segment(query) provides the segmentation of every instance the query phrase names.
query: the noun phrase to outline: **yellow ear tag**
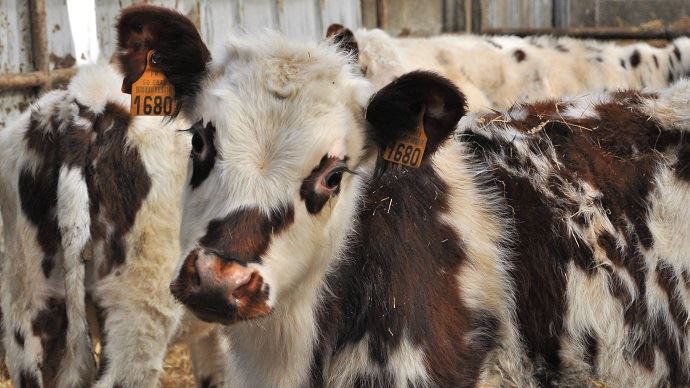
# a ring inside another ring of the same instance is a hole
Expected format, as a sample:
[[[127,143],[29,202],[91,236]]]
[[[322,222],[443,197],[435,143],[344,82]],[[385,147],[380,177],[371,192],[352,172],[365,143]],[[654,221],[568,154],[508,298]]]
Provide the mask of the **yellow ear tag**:
[[[150,50],[147,54],[147,58],[146,67],[141,77],[132,84],[130,114],[140,116],[164,116],[171,115],[176,111],[175,100],[175,91],[173,86],[167,79],[164,73],[157,69],[153,61],[154,51]]]
[[[386,147],[383,154],[383,158],[388,161],[416,168],[420,166],[423,159],[425,149],[427,141],[427,137],[424,130],[423,117],[425,109],[424,108],[420,114],[418,126],[413,134],[406,134],[396,141]]]

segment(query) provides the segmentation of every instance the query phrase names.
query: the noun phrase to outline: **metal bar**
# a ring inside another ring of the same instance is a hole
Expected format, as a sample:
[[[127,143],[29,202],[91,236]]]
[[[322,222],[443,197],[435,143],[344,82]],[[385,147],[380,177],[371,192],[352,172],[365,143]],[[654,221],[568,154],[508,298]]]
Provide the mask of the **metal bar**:
[[[514,35],[522,37],[532,35],[542,35],[565,36],[580,38],[589,38],[607,40],[641,39],[648,40],[660,39],[671,40],[683,36],[690,36],[690,29],[642,29],[633,27],[629,28],[607,27],[585,28],[492,28],[482,29],[482,34],[495,35]]]
[[[387,17],[388,19],[387,10],[387,0],[376,0],[377,27],[382,29],[386,29],[388,22]]]
[[[472,0],[464,0],[464,8],[465,28],[465,32],[467,33],[471,33],[472,31],[472,23],[473,7]]]
[[[60,69],[48,72],[44,71],[39,71],[23,73],[7,74],[0,75],[0,92],[35,87],[39,87],[60,83],[67,81],[77,72],[77,68],[68,68],[66,69]]]
[[[44,89],[49,89],[51,80],[48,74],[50,71],[46,25],[46,13],[44,0],[29,0],[31,26],[32,50],[34,66],[36,71],[46,73],[43,79],[45,83],[34,86],[40,86]]]

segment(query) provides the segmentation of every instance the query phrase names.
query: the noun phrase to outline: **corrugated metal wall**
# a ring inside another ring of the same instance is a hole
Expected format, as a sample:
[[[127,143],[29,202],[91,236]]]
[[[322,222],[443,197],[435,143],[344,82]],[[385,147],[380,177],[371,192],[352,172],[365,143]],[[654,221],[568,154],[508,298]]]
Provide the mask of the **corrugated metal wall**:
[[[331,23],[339,22],[355,28],[361,26],[361,11],[360,0],[156,0],[145,2],[177,9],[189,17],[199,28],[204,39],[210,46],[221,41],[233,30],[253,31],[266,28],[279,30],[290,36],[315,39],[323,37],[326,29]],[[69,68],[78,63],[109,60],[115,49],[116,39],[114,28],[115,19],[122,8],[143,1],[123,0],[44,0],[49,70]],[[25,0],[0,0],[0,74],[36,71],[36,63],[32,54],[30,3]],[[19,90],[0,92],[0,129],[17,116],[36,96],[36,89]],[[75,33],[80,37],[77,46],[73,37]],[[76,12],[68,7],[81,7]]]
[[[531,27],[536,28],[561,27],[636,26],[647,24],[666,25],[685,21],[690,26],[690,0],[149,0],[144,2],[175,8],[189,17],[199,28],[204,39],[211,45],[221,41],[233,29],[255,30],[265,28],[277,29],[291,36],[320,39],[331,22],[340,22],[352,28],[363,26],[370,28],[379,27],[394,35],[430,35],[446,32],[481,32],[491,28]],[[0,0],[0,74],[35,71],[43,62],[48,64],[40,71],[70,68],[76,63],[93,61],[96,57],[107,60],[112,55],[115,45],[114,20],[122,8],[142,0]],[[0,129],[17,115],[36,96],[36,89],[0,92]],[[47,52],[44,58],[33,58],[32,33],[37,27],[31,23],[31,4],[45,2],[45,23]],[[80,37],[77,45],[73,38],[75,34]]]

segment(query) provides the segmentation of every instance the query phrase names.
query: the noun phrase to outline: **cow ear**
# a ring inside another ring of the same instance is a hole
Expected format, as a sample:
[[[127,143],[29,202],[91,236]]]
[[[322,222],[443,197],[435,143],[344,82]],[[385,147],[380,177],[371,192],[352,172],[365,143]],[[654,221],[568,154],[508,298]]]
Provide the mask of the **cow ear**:
[[[146,67],[148,51],[153,50],[156,67],[163,72],[170,83],[174,86],[176,99],[179,107],[183,105],[184,101],[195,95],[199,89],[201,80],[206,76],[208,62],[212,59],[209,50],[203,42],[194,24],[185,16],[174,10],[148,5],[128,7],[122,11],[117,24],[118,44],[117,59],[124,76],[122,87],[123,93],[131,93],[132,84],[141,77]]]
[[[353,32],[349,29],[340,24],[332,24],[327,28],[326,38],[331,39],[332,43],[335,44],[338,49],[350,55],[354,63],[358,63],[359,51],[357,42]]]
[[[446,141],[453,132],[458,122],[465,112],[465,97],[451,81],[432,72],[416,71],[403,75],[378,91],[370,100],[366,113],[366,119],[369,124],[369,139],[378,146],[380,155],[388,147],[401,141],[406,137],[413,136],[422,128],[426,137],[426,141],[423,160],[434,153],[442,143]]]

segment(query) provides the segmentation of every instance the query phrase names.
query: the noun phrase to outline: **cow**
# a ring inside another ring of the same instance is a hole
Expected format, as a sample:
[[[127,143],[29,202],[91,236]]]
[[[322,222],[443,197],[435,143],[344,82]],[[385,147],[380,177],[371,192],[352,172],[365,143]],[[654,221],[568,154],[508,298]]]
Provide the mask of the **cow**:
[[[379,88],[406,72],[419,69],[435,71],[453,81],[465,91],[470,111],[486,108],[507,108],[517,101],[531,102],[604,89],[613,90],[623,88],[663,87],[690,73],[690,38],[684,37],[678,38],[661,49],[643,43],[621,46],[612,43],[573,39],[566,37],[536,36],[521,38],[514,36],[447,35],[424,38],[394,38],[379,29],[352,31],[339,24],[332,24],[326,34],[348,49],[359,63],[364,74]]]
[[[180,258],[170,292],[200,319],[220,325],[230,343],[228,387],[368,386],[690,386],[688,311],[690,307],[690,146],[690,82],[683,81],[658,92],[620,91],[516,106],[504,112],[466,113],[464,96],[448,79],[422,70],[404,74],[375,93],[347,55],[326,43],[292,41],[272,33],[232,39],[216,54],[195,97],[190,98],[192,145],[183,204]]]
[[[172,297],[168,288],[178,256],[182,189],[191,148],[188,132],[189,122],[185,117],[186,100],[199,88],[189,80],[204,77],[210,56],[192,23],[177,12],[148,6],[126,8],[118,22],[118,70],[105,64],[81,68],[65,90],[52,91],[44,95],[14,123],[0,132],[0,197],[7,249],[2,265],[1,300],[5,360],[15,387],[155,387],[159,381],[166,349],[182,320],[183,309]],[[159,67],[176,90],[177,115],[168,118],[137,116],[130,114],[130,96],[126,94],[145,69],[141,60],[153,49]],[[222,358],[227,352],[226,340],[218,338],[211,327],[190,316],[181,327],[181,339],[189,341],[196,379],[200,386],[219,386],[223,384]],[[174,30],[176,42],[171,43],[169,34],[163,41],[150,41],[148,33],[164,34]],[[101,339],[97,366],[90,334]],[[95,332],[91,333],[87,313],[96,310]],[[153,16],[162,16],[142,30],[140,22]]]

